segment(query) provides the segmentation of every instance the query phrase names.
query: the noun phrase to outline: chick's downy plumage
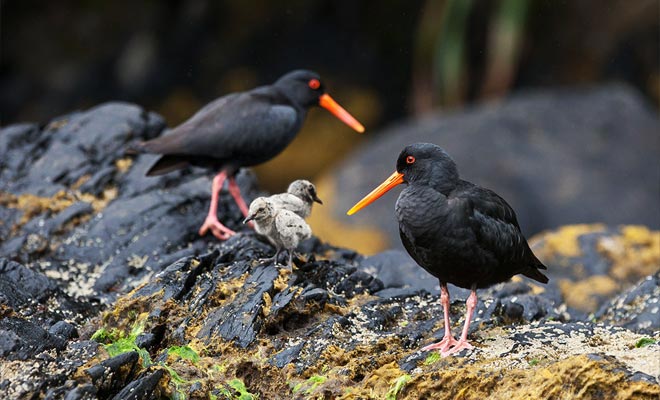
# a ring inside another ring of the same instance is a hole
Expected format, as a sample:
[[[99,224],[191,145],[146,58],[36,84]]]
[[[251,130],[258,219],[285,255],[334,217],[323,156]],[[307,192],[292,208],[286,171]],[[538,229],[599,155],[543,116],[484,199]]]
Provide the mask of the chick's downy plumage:
[[[288,188],[286,193],[276,194],[268,197],[269,202],[276,208],[285,209],[293,212],[303,218],[307,218],[311,213],[312,207],[314,202],[321,204],[323,204],[317,195],[316,188],[313,183],[307,180],[296,180],[291,183]]]
[[[289,210],[275,207],[266,197],[258,197],[250,205],[248,215],[244,222],[254,221],[255,229],[256,232],[266,237],[269,241],[276,248],[276,252],[273,258],[277,261],[277,257],[282,250],[287,250],[289,254],[288,266],[292,267],[292,260],[293,252],[301,241],[311,237],[312,231],[308,224],[297,214]]]

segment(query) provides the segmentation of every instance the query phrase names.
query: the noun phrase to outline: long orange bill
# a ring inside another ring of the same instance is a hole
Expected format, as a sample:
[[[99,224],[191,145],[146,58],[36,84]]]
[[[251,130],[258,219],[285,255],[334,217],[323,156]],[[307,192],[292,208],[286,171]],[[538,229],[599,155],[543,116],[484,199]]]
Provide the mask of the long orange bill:
[[[373,202],[379,198],[391,189],[399,184],[403,183],[403,179],[404,175],[396,171],[376,188],[351,208],[347,213],[347,215],[352,215]]]
[[[361,123],[359,122],[333,99],[327,94],[323,94],[320,98],[319,105],[329,111],[339,119],[352,128],[358,132],[363,133],[365,129]]]

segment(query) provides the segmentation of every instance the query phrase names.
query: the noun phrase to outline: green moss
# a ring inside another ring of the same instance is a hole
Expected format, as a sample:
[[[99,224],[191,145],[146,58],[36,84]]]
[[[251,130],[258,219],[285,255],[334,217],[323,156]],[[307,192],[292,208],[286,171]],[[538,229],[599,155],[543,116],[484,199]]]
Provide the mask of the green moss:
[[[144,328],[144,322],[138,322],[132,327],[131,331],[127,337],[124,337],[124,332],[118,332],[114,330],[108,334],[106,330],[103,328],[96,332],[92,337],[93,339],[98,333],[98,338],[103,339],[115,339],[104,346],[111,358],[121,354],[132,351],[136,351],[142,360],[142,366],[146,368],[152,364],[150,356],[147,350],[139,347],[135,343],[137,336],[143,332]]]
[[[433,353],[429,354],[423,363],[425,365],[430,365],[440,360],[441,357],[439,353],[437,352],[431,352]]]
[[[109,330],[105,328],[100,328],[91,336],[91,340],[93,340],[99,343],[104,344],[110,343],[115,341],[121,337],[121,332],[115,329]]]
[[[638,340],[635,345],[636,348],[640,348],[648,346],[656,343],[656,340],[651,338],[645,337]]]
[[[304,394],[311,394],[316,388],[327,380],[327,377],[318,375],[313,375],[305,381],[297,384],[293,387],[292,392],[297,393],[304,390]]]
[[[232,394],[228,391],[221,392],[229,399],[240,400],[254,400],[258,399],[258,396],[251,393],[248,390],[242,380],[238,379],[234,379],[226,383],[236,394]]]
[[[186,345],[182,346],[173,346],[167,349],[169,355],[170,354],[175,355],[183,359],[186,359],[190,361],[194,364],[199,361],[199,354],[193,350],[193,349]]]
[[[396,400],[398,395],[405,386],[412,378],[409,374],[404,374],[395,380],[391,388],[386,394],[386,400]]]

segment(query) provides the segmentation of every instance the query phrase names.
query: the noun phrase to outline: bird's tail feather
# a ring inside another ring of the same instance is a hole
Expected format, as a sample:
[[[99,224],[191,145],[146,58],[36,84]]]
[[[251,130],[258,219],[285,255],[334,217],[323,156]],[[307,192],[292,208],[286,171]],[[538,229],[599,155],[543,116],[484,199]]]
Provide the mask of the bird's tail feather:
[[[529,278],[533,279],[537,281],[545,284],[549,282],[549,278],[538,270],[537,267],[529,267],[528,269],[522,272],[523,275]]]
[[[189,166],[190,164],[187,158],[178,156],[164,155],[158,159],[154,165],[147,171],[146,176],[155,176],[160,175]]]

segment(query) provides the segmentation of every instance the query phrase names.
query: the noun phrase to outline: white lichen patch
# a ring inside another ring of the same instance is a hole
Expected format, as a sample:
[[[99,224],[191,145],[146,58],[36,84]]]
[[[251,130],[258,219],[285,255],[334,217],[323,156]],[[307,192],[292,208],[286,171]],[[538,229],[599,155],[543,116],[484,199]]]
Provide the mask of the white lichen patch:
[[[634,346],[643,336],[621,328],[608,328],[602,324],[592,328],[579,323],[574,325],[579,328],[567,332],[562,328],[567,325],[547,323],[543,325],[535,324],[514,327],[506,333],[493,330],[479,333],[484,339],[477,344],[479,351],[473,352],[473,356],[480,360],[494,359],[491,364],[494,370],[520,368],[530,365],[530,360],[541,363],[548,361],[553,362],[577,355],[594,354],[613,357],[624,364],[633,372],[638,371],[660,379],[660,345],[652,345],[639,348]],[[655,340],[660,339],[660,334],[656,334]]]

